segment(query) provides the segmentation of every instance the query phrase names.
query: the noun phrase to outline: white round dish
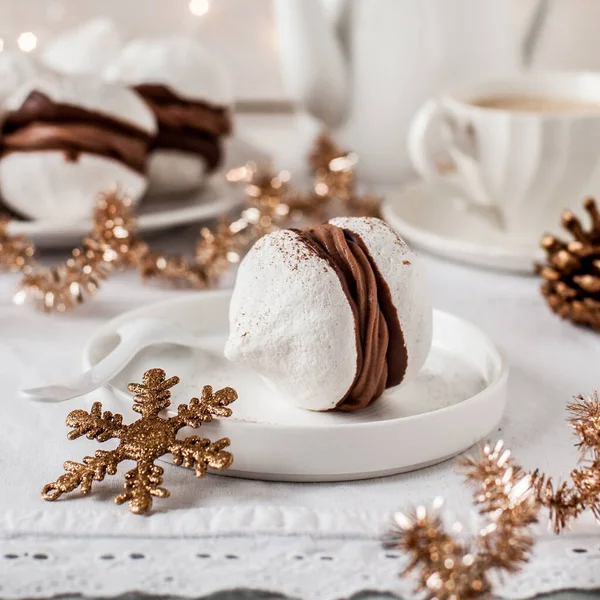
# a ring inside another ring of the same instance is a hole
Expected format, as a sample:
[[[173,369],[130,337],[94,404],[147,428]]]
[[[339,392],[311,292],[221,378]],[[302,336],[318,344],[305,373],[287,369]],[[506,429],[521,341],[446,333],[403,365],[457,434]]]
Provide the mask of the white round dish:
[[[491,269],[532,274],[534,261],[544,258],[537,244],[524,244],[514,239],[509,233],[498,230],[482,216],[463,208],[460,200],[433,192],[424,181],[416,181],[396,190],[388,189],[382,190],[385,198],[382,208],[382,216],[399,234],[415,247],[449,259]]]
[[[190,194],[171,196],[149,196],[140,202],[136,209],[138,216],[138,229],[141,234],[197,222],[219,216],[241,204],[244,200],[243,190],[226,182],[223,175],[213,177],[201,190]],[[14,219],[9,224],[8,231],[9,235],[24,234],[39,247],[54,248],[77,245],[89,231],[89,219],[76,222],[46,221],[22,221]]]
[[[165,369],[168,376],[178,375],[182,382],[173,389],[171,412],[175,415],[176,406],[200,394],[203,385],[210,384],[216,389],[230,385],[238,391],[239,399],[232,405],[234,416],[201,427],[200,434],[214,439],[224,436],[231,437],[234,467],[220,474],[280,481],[341,481],[384,476],[424,467],[447,459],[468,448],[491,432],[498,423],[505,409],[508,361],[480,329],[460,319],[435,310],[432,350],[419,376],[406,386],[388,391],[368,408],[354,413],[315,413],[292,406],[279,397],[258,375],[226,360],[223,351],[228,331],[229,290],[197,293],[130,311],[105,324],[86,345],[83,356],[84,368],[94,365],[118,344],[116,329],[125,323],[143,317],[159,317],[185,326],[205,340],[205,349],[193,349],[170,345],[156,345],[142,351],[110,384],[126,422],[134,419],[127,383],[140,380],[144,371],[155,366]]]

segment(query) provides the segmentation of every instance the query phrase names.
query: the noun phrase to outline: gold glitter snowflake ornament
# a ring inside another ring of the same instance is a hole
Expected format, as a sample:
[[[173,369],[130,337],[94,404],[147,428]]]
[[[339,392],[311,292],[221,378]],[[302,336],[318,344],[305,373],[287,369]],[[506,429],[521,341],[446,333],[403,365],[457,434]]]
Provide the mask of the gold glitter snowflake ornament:
[[[228,406],[237,399],[237,392],[228,386],[214,393],[211,386],[204,386],[200,399],[194,398],[187,404],[179,405],[177,415],[170,418],[162,418],[159,413],[170,406],[171,388],[180,382],[178,377],[167,378],[164,370],[156,368],[144,372],[143,383],[130,383],[128,389],[135,394],[133,410],[140,414],[141,418],[129,425],[123,424],[123,416],[108,411],[102,412],[101,402],[94,403],[90,412],[81,409],[72,411],[67,417],[66,424],[74,429],[68,435],[68,439],[73,440],[82,436],[104,442],[110,439],[119,439],[120,443],[115,450],[98,450],[93,457],[87,455],[81,463],[67,461],[64,465],[65,473],[54,482],[45,486],[42,491],[42,499],[55,502],[63,494],[79,488],[83,495],[91,493],[93,481],[102,481],[107,474],[114,475],[120,463],[127,460],[135,461],[137,466],[125,475],[125,491],[114,500],[118,505],[128,502],[130,511],[136,514],[148,513],[152,506],[152,497],[165,498],[169,496],[169,491],[162,487],[164,469],[153,463],[165,454],[172,454],[174,464],[189,468],[194,468],[196,477],[201,478],[206,475],[208,467],[220,470],[228,468],[233,463],[233,455],[224,449],[231,444],[227,437],[214,442],[198,436],[192,436],[182,440],[177,439],[177,432],[184,427],[198,428],[215,417],[228,417],[233,413]]]

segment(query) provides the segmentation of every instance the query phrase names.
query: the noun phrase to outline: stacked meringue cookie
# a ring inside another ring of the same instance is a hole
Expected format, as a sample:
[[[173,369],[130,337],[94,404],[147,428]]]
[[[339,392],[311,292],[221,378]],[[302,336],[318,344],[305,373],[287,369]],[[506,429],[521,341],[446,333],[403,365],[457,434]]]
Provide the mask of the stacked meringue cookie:
[[[0,113],[2,118],[0,148],[0,200],[17,214],[30,219],[74,220],[89,217],[98,193],[116,184],[137,203],[148,190],[161,194],[192,191],[200,187],[208,174],[221,164],[224,138],[231,130],[230,110],[231,92],[225,70],[194,41],[184,38],[137,40],[123,47],[116,29],[110,21],[101,19],[92,21],[67,32],[46,47],[39,62],[23,52],[0,52]]]
[[[206,54],[200,46],[191,40],[183,38],[167,38],[159,40],[153,39],[133,41],[125,47],[119,58],[106,71],[106,79],[131,86],[148,104],[155,114],[158,124],[158,133],[154,141],[149,170],[151,188],[158,193],[187,191],[198,187],[204,179],[206,173],[214,170],[221,162],[223,138],[231,132],[231,121],[228,107],[232,100],[231,86],[224,69]]]
[[[114,23],[106,18],[96,18],[83,23],[65,32],[46,45],[41,57],[42,61],[47,68],[56,72],[69,75],[100,75],[111,62],[117,59],[122,49],[121,37]]]
[[[146,189],[145,168],[149,147],[157,128],[153,114],[139,97],[130,90],[87,77],[68,78],[53,74],[46,74],[26,84],[5,103],[5,113],[2,128],[2,148],[0,156],[0,185],[4,202],[16,212],[30,218],[53,220],[62,219],[66,215],[72,218],[84,218],[90,215],[98,193],[119,183],[136,202]]]
[[[316,411],[338,409],[352,411],[364,408],[379,398],[386,389],[403,384],[413,379],[422,367],[429,352],[432,334],[432,309],[423,269],[415,255],[387,224],[375,218],[338,218],[312,229],[279,231],[261,238],[252,248],[240,265],[230,307],[230,334],[225,350],[226,357],[258,372],[285,398],[300,407]]]

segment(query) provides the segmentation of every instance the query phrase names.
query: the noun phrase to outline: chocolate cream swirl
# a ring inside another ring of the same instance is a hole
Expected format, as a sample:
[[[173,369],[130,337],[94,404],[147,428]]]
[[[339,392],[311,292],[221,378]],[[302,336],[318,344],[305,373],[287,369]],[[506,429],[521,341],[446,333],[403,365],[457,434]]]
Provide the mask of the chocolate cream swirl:
[[[205,159],[209,170],[216,168],[221,160],[221,138],[231,132],[231,119],[227,108],[199,100],[191,100],[178,95],[167,86],[159,84],[140,84],[133,88],[143,98],[155,115],[158,123],[158,132],[153,145],[153,149],[174,149],[199,155]]]
[[[166,86],[157,84],[141,84],[134,87],[135,91],[139,93],[155,113],[160,124],[169,128],[181,129],[200,130],[215,136],[226,135],[231,132],[231,121],[228,109],[222,106],[218,106],[205,101],[187,99],[177,94]]]
[[[41,92],[33,91],[27,97],[21,106],[7,114],[2,129],[1,156],[14,152],[27,152],[51,150],[63,151],[67,160],[76,161],[82,152],[111,158],[120,162],[140,173],[144,172],[151,138],[150,134],[134,125],[104,114],[74,105],[56,102]]]
[[[13,133],[4,135],[2,143],[4,155],[16,151],[29,151],[60,150],[64,152],[65,157],[68,162],[76,162],[81,152],[112,158],[126,164],[136,171],[143,172],[148,148],[148,142],[136,138],[123,136],[116,139],[110,136],[98,135],[98,130],[94,126],[82,124],[58,125],[39,123],[33,123],[17,130]]]
[[[348,411],[360,410],[381,396],[385,389],[399,384],[403,379],[407,366],[407,353],[397,313],[392,301],[389,289],[362,239],[355,233],[329,224],[325,224],[297,232],[308,246],[335,270],[354,315],[357,347],[357,369],[354,382],[336,408]]]

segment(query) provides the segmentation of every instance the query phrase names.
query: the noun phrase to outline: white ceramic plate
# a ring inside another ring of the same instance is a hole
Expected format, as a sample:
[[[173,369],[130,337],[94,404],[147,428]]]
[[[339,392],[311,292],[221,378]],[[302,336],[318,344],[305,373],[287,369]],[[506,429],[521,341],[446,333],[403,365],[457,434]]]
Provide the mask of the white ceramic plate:
[[[244,201],[243,192],[240,188],[227,183],[223,175],[212,177],[201,190],[190,194],[168,197],[148,197],[143,199],[137,208],[138,218],[138,229],[142,234],[213,218],[230,210]],[[9,225],[8,233],[12,235],[24,234],[38,246],[50,248],[77,245],[89,231],[89,220],[84,220],[79,222],[69,223],[46,221],[26,221],[12,220]]]
[[[534,261],[543,259],[542,253],[537,244],[523,244],[512,238],[508,233],[500,231],[478,214],[459,208],[460,203],[450,197],[432,193],[424,182],[418,181],[396,190],[385,190],[385,199],[382,209],[383,216],[393,228],[413,246],[446,258],[483,267],[532,274]]]
[[[490,433],[500,420],[505,408],[508,365],[503,355],[478,328],[456,317],[437,311],[434,315],[434,342],[429,358],[417,380],[398,389],[389,391],[372,405],[356,413],[315,413],[293,407],[271,390],[258,375],[225,360],[223,350],[228,330],[229,291],[196,293],[126,313],[104,325],[91,339],[84,350],[84,368],[94,365],[117,345],[116,329],[125,323],[143,317],[160,317],[182,324],[204,338],[207,350],[191,349],[170,345],[156,345],[141,352],[111,384],[127,423],[135,417],[131,409],[131,395],[126,391],[127,383],[140,381],[145,369],[156,367],[164,368],[169,376],[178,375],[182,382],[173,389],[173,408],[199,394],[203,385],[211,384],[215,389],[230,385],[238,391],[239,399],[232,405],[234,416],[202,427],[201,433],[213,439],[224,436],[231,437],[234,466],[222,474],[282,481],[335,481],[377,477],[415,469],[442,461],[466,449]]]

